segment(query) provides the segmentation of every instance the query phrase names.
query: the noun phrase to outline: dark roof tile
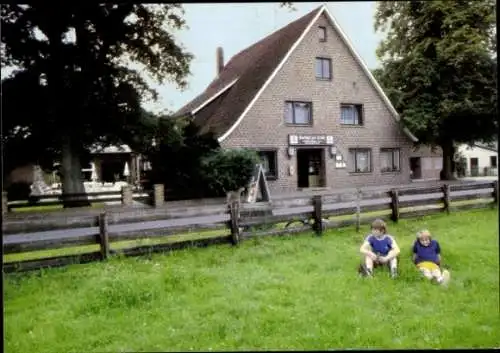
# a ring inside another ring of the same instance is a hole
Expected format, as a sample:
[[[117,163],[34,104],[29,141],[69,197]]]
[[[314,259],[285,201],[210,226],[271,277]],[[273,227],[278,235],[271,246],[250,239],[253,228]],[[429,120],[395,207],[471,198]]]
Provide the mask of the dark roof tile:
[[[237,54],[224,66],[223,70],[202,93],[175,113],[175,117],[188,114],[219,92],[237,78],[238,80],[234,85],[194,115],[194,121],[202,127],[202,132],[213,131],[218,137],[222,135],[233,125],[250,103],[260,89],[289,51],[322,7],[322,5],[304,16],[268,36]]]

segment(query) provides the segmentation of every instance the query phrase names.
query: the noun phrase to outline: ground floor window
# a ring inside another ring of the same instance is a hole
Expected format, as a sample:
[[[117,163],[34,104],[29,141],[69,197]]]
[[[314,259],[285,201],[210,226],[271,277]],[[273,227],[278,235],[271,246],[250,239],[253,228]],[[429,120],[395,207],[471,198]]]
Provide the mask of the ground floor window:
[[[497,168],[497,156],[490,156],[490,167],[493,168]]]
[[[356,173],[367,173],[372,171],[371,160],[371,149],[354,148],[356,149],[349,149],[350,163],[350,171]]]
[[[400,149],[392,148],[384,148],[380,150],[380,162],[381,172],[400,172]]]
[[[275,150],[260,150],[258,152],[266,177],[268,180],[272,180],[277,179],[278,174],[277,169],[277,151]]]

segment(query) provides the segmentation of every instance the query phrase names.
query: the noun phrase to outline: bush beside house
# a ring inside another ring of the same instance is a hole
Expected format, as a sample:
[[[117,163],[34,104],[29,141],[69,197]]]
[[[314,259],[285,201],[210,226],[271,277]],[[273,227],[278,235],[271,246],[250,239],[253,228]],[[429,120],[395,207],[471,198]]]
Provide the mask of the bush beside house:
[[[170,200],[175,200],[214,197],[224,197],[227,191],[236,190],[247,185],[252,175],[255,164],[259,161],[258,155],[255,151],[244,149],[223,150],[212,133],[201,133],[198,126],[184,120],[159,119],[157,131],[155,138],[155,144],[151,150],[146,153],[147,159],[151,162],[152,168],[148,173],[147,178],[150,182],[145,187],[149,189],[154,184],[165,184],[165,199]]]

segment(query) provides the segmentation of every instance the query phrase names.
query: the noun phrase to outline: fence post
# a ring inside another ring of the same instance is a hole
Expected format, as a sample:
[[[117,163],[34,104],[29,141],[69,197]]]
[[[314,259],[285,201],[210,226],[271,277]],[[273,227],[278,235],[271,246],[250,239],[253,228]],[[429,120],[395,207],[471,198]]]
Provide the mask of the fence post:
[[[127,186],[123,186],[121,190],[121,195],[122,205],[125,206],[129,206],[133,204],[133,194],[131,185],[125,185]]]
[[[498,180],[495,180],[493,183],[493,191],[492,196],[494,200],[493,205],[494,207],[498,205],[499,198],[498,197]]]
[[[399,218],[399,200],[398,191],[397,189],[393,189],[390,191],[391,197],[391,207],[392,211],[391,220],[394,222],[398,222]]]
[[[106,212],[102,212],[99,216],[99,238],[100,248],[102,259],[102,260],[106,260],[109,257],[110,253],[109,239],[108,232],[108,227],[107,216]]]
[[[448,184],[444,184],[442,188],[444,196],[443,198],[444,206],[444,211],[446,211],[449,215],[450,211],[450,185]]]
[[[314,222],[314,229],[317,235],[322,235],[323,228],[322,211],[322,199],[321,195],[317,195],[313,197],[313,202],[314,210],[313,214]]]
[[[238,245],[239,243],[239,210],[239,202],[235,201],[233,201],[233,202],[229,204],[230,221],[231,235],[231,241],[233,245]]]
[[[2,215],[7,213],[8,211],[8,193],[6,191],[2,191]]]
[[[361,204],[360,206],[362,195],[361,191],[358,187],[357,191],[356,206],[356,231],[359,232],[360,228],[360,222]]]
[[[153,201],[154,207],[159,207],[163,205],[164,203],[164,185],[162,184],[155,184],[154,187]]]

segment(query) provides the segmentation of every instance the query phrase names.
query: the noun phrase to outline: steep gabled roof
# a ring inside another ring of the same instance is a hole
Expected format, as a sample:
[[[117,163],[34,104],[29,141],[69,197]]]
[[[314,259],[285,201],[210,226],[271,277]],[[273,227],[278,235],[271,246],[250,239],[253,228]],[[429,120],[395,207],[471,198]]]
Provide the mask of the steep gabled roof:
[[[304,16],[275,32],[235,55],[224,67],[222,71],[206,90],[174,114],[176,116],[194,115],[194,121],[202,127],[202,132],[213,131],[219,138],[219,142],[225,139],[239,124],[258,98],[290,56],[322,13],[325,13],[330,22],[363,70],[397,121],[400,117],[366,65],[354,49],[351,43],[324,4]],[[408,130],[404,129],[406,134],[414,141],[418,141]]]
[[[318,8],[238,53],[225,65],[222,71],[207,88],[206,90],[178,111],[175,116],[191,114],[206,102],[216,98],[226,92],[224,100],[218,102],[218,108],[208,119],[204,118],[203,130],[212,130],[219,136],[223,134],[232,126],[247,107],[256,94],[290,50],[293,45],[322,8]],[[195,121],[199,120],[195,115]]]
[[[498,153],[498,146],[497,142],[493,142],[488,144],[482,143],[475,143],[474,142],[473,147],[475,147],[490,151],[497,153]]]

